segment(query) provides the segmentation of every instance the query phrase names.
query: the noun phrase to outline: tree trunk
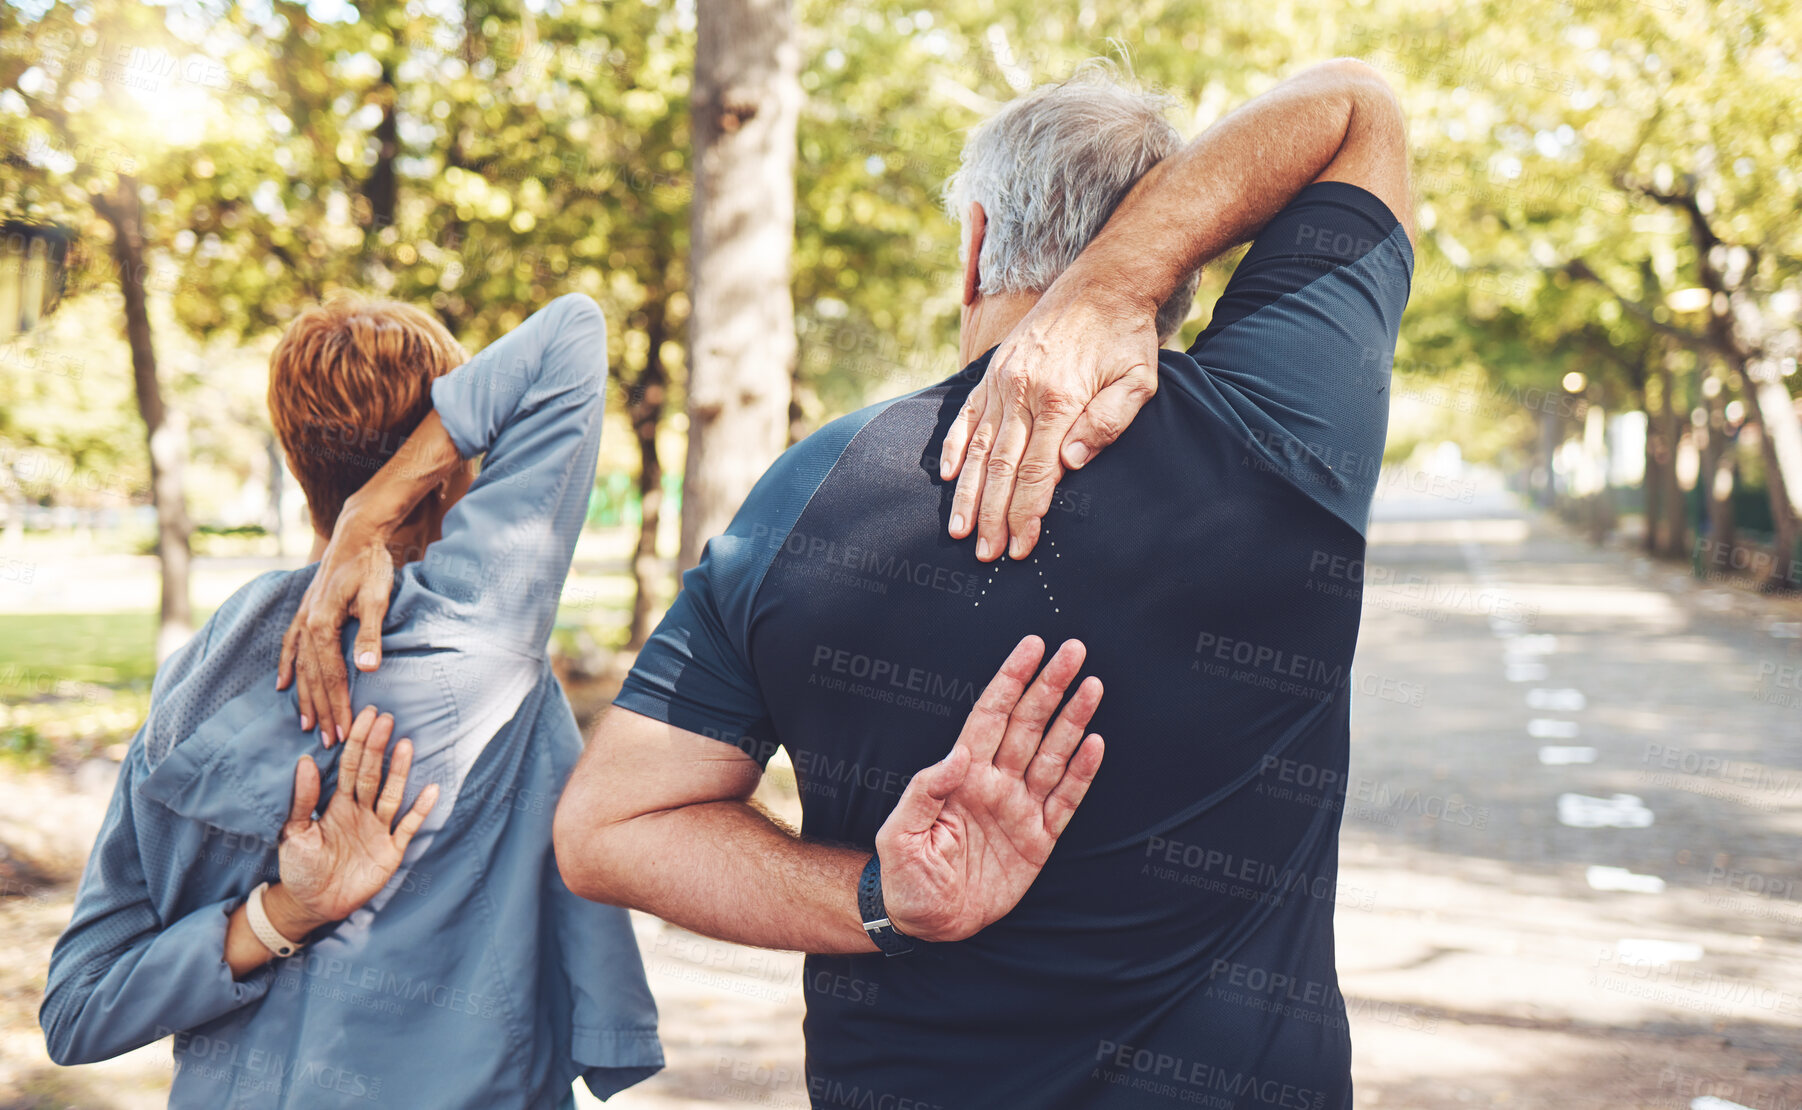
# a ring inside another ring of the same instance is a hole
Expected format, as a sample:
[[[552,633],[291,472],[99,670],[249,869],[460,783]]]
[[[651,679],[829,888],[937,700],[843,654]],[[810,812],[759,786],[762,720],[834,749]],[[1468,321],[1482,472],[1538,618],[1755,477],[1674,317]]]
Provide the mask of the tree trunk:
[[[146,273],[142,209],[135,177],[120,175],[112,195],[96,194],[91,198],[94,208],[112,228],[114,258],[123,295],[126,337],[130,348],[137,404],[147,432],[153,501],[158,521],[157,551],[161,572],[161,595],[157,658],[160,663],[192,634],[189,588],[191,523],[188,516],[183,485],[183,470],[187,453],[185,422],[166,408],[159,384],[144,281]]]
[[[1657,412],[1651,416],[1647,447],[1647,519],[1650,554],[1666,558],[1686,558],[1689,554],[1688,523],[1684,494],[1677,476],[1676,462],[1682,429],[1674,392],[1676,386],[1675,377],[1666,359],[1659,359],[1658,378],[1661,396]]]
[[[796,351],[791,282],[796,131],[800,101],[798,55],[789,0],[699,0],[692,111],[695,177],[691,232],[692,303],[687,411],[688,420],[679,565],[683,570],[696,564],[705,541],[723,530],[757,478],[782,449],[787,437],[791,370]]]
[[[398,195],[398,179],[395,163],[399,149],[397,109],[398,91],[394,83],[392,67],[384,61],[376,97],[382,113],[373,135],[378,147],[375,164],[365,184],[364,195],[370,206],[369,222],[366,230],[378,236],[382,230],[394,226]],[[377,244],[366,238],[364,251],[372,252]]]
[[[1745,381],[1747,421],[1758,433],[1774,527],[1772,571],[1760,585],[1766,591],[1792,591],[1802,585],[1798,580],[1795,549],[1799,527],[1788,479],[1798,466],[1797,454],[1802,450],[1793,399],[1773,368],[1764,365],[1748,367],[1741,377]]]
[[[1731,563],[1737,540],[1730,496],[1735,475],[1733,442],[1726,435],[1725,389],[1707,399],[1707,439],[1702,451],[1698,479],[1698,487],[1705,507],[1709,542],[1714,547],[1713,557]],[[1721,496],[1724,485],[1726,496]]]
[[[631,569],[634,586],[634,600],[627,642],[628,651],[642,648],[651,631],[650,618],[656,607],[659,570],[656,546],[661,520],[663,472],[656,439],[665,408],[668,380],[661,349],[668,337],[666,300],[661,292],[646,304],[646,331],[649,347],[644,368],[631,388],[628,411],[639,447],[640,465],[638,481],[641,509],[641,521]]]

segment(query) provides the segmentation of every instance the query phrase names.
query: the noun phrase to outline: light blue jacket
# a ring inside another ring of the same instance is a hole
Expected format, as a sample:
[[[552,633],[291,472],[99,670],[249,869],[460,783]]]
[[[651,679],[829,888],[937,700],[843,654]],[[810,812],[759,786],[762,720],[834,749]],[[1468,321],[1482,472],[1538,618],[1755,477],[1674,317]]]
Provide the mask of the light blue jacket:
[[[432,780],[442,797],[387,888],[300,953],[234,980],[222,956],[228,916],[258,882],[279,877],[275,842],[290,804],[295,759],[311,751],[331,793],[340,746],[326,750],[299,728],[295,694],[274,689],[280,638],[317,566],[262,575],[237,592],[157,675],[149,716],[130,746],[103,828],[80,885],[72,920],[54,950],[40,1019],[52,1058],[63,1065],[104,1059],[173,1034],[175,1062],[171,1107],[543,1108],[569,1105],[576,1076],[603,1099],[663,1066],[652,1001],[626,911],[577,899],[561,882],[550,845],[555,801],[582,748],[577,726],[545,651],[593,482],[606,382],[606,324],[590,298],[564,296],[433,386],[433,404],[463,456],[486,455],[479,479],[446,517],[443,538],[397,574],[378,673],[352,675],[352,704],[389,711],[417,751],[405,806]],[[357,432],[326,449],[368,454]]]

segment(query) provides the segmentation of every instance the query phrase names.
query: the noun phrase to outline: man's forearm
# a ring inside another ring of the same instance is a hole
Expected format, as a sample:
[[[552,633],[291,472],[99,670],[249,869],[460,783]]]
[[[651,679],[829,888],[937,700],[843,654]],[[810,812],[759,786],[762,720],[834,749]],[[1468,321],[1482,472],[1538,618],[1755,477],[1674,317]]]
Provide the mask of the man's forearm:
[[[399,449],[367,483],[346,500],[345,511],[380,528],[391,528],[404,520],[428,493],[464,462],[438,414],[433,412],[426,416]]]
[[[782,827],[750,802],[722,800],[668,809],[624,820],[595,833],[559,836],[559,862],[567,883],[581,896],[645,911],[697,933],[741,944],[822,954],[876,952],[861,924],[856,894],[859,876],[871,855],[870,851],[805,841]],[[627,866],[596,867],[598,860],[627,861]]]
[[[1392,93],[1360,63],[1341,60],[1312,67],[1241,107],[1147,172],[1063,278],[1100,296],[1127,297],[1151,313],[1197,268],[1253,236],[1305,187],[1319,177],[1358,128]]]

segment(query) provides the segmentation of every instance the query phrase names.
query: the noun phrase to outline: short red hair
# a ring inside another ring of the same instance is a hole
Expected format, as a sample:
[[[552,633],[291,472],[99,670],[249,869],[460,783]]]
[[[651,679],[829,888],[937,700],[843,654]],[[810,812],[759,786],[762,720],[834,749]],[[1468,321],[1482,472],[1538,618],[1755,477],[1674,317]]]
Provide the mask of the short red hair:
[[[272,353],[268,397],[269,413],[292,470],[306,495],[315,529],[330,532],[346,500],[391,457],[432,408],[432,381],[467,361],[466,352],[436,317],[406,303],[344,296],[305,309],[288,327]]]

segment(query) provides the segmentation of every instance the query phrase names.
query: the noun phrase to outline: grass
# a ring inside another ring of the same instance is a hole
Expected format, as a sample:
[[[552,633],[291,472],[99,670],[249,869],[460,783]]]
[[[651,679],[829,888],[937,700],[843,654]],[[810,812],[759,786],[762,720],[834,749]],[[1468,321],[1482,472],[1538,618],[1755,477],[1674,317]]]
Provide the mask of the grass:
[[[137,729],[147,708],[155,666],[156,613],[149,612],[65,614],[0,614],[0,756],[26,766],[42,766],[54,760],[80,760],[126,740]]]
[[[158,619],[154,612],[47,614],[0,614],[0,695],[10,699],[23,689],[26,694],[43,691],[44,681],[70,681],[115,686],[151,681],[155,671],[155,647]]]
[[[68,765],[109,751],[117,755],[144,719],[156,670],[155,649],[158,615],[152,610],[105,613],[41,614],[0,613],[0,759],[24,766]],[[630,581],[623,573],[584,577],[559,613],[553,647],[568,657],[592,660],[610,654],[624,634],[630,606]],[[198,628],[210,614],[196,611],[195,623]]]

